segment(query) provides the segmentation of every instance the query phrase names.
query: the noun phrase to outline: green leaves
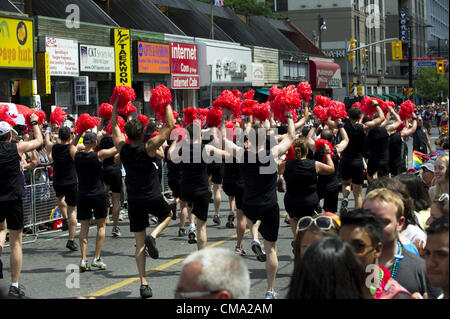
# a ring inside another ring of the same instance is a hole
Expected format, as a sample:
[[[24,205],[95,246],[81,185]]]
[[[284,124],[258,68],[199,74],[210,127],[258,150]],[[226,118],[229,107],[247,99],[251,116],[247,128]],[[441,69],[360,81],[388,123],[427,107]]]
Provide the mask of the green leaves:
[[[421,68],[414,82],[418,95],[423,97],[432,99],[438,97],[443,91],[443,96],[449,96],[449,77],[448,73],[442,74],[437,74],[436,68],[434,65],[429,67],[421,67]]]

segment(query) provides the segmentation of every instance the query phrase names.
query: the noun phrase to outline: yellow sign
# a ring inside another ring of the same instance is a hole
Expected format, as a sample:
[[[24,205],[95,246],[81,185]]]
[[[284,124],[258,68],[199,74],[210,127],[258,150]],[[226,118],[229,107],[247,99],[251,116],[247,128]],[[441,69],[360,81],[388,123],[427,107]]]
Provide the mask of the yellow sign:
[[[402,46],[402,41],[393,41],[392,44],[392,60],[399,60],[403,59]]]
[[[34,68],[34,44],[33,21],[7,18],[6,18],[0,17],[0,68]]]
[[[43,53],[38,53],[37,60],[37,68],[38,86],[38,90],[40,95],[47,95],[51,94],[51,88],[50,65],[50,55],[47,51]]]
[[[114,43],[115,49],[116,81],[116,86],[125,85],[132,87],[132,80],[131,57],[131,51],[130,30],[126,29],[114,29]]]

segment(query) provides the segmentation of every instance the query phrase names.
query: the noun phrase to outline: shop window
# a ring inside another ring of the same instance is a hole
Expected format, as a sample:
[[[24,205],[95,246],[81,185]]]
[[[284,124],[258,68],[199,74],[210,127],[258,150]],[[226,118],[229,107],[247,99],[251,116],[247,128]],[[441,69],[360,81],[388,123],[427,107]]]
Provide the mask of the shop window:
[[[59,106],[72,106],[72,92],[73,86],[72,81],[56,81],[55,84],[54,88],[55,94],[55,104]]]
[[[98,94],[98,82],[96,81],[93,81],[89,82],[89,104],[94,105],[99,105]]]
[[[397,92],[394,91],[396,91],[394,86],[390,86],[389,89],[389,94],[393,94]]]

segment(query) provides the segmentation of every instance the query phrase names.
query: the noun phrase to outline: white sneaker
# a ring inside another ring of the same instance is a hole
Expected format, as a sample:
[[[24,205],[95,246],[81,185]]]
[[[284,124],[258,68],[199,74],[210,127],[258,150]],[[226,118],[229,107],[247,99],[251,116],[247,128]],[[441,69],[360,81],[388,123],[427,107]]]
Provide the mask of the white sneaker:
[[[268,290],[270,291],[267,291],[265,295],[265,299],[277,299],[278,294],[274,291],[272,290],[273,291]]]
[[[105,270],[107,267],[107,265],[103,262],[101,258],[97,259],[94,258],[93,262],[91,264],[92,267],[94,267],[98,268],[102,270]]]
[[[89,271],[91,270],[89,264],[88,260],[81,260],[79,268],[81,269],[79,270],[83,272],[85,271]]]

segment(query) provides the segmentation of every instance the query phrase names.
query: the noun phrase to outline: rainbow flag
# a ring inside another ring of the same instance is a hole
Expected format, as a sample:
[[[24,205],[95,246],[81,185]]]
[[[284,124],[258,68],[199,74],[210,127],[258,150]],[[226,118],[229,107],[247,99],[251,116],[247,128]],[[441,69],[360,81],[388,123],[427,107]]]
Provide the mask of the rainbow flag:
[[[425,154],[422,153],[417,151],[413,151],[413,163],[412,168],[416,170],[420,170],[421,169],[420,166],[424,163],[424,159],[428,160],[431,158]]]

